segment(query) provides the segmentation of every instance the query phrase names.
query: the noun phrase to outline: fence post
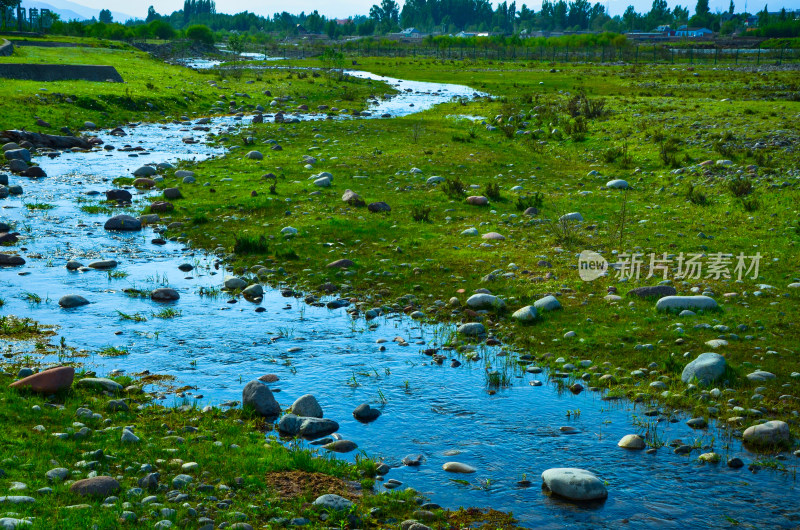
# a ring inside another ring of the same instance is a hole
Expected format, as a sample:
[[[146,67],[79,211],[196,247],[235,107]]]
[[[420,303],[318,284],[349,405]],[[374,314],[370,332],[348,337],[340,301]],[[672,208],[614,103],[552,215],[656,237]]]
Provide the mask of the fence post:
[[[638,64],[639,50],[639,46],[638,43],[636,47],[635,64],[639,65]]]
[[[716,45],[715,48],[714,64],[716,65],[718,61],[719,49]]]
[[[782,65],[783,60],[784,52],[785,47],[782,47],[779,61],[779,65]]]
[[[760,42],[758,46],[757,57],[757,65],[760,65]]]
[[[738,61],[739,49],[737,46],[736,50],[735,59],[735,64],[739,65],[738,64]]]

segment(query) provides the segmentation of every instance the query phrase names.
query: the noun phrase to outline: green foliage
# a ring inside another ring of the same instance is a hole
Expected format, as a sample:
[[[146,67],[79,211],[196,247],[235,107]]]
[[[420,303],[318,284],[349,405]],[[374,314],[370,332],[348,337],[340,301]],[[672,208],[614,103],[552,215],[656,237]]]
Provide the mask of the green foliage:
[[[185,32],[187,38],[193,41],[208,45],[213,45],[215,39],[212,30],[206,26],[197,24],[199,25],[193,25],[188,27]]]
[[[447,178],[441,185],[442,192],[451,199],[460,200],[466,195],[466,186],[459,178]]]

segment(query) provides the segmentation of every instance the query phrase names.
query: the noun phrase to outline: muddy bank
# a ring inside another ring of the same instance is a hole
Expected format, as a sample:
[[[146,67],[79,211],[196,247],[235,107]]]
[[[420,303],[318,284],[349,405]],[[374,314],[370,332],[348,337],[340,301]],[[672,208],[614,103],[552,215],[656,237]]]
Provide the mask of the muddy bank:
[[[13,45],[11,42],[4,39],[0,39],[0,56],[11,56],[13,53]]]
[[[114,67],[99,65],[64,65],[42,64],[21,64],[0,64],[0,78],[23,80],[42,81],[46,82],[53,81],[80,80],[99,82],[123,82],[123,79]]]

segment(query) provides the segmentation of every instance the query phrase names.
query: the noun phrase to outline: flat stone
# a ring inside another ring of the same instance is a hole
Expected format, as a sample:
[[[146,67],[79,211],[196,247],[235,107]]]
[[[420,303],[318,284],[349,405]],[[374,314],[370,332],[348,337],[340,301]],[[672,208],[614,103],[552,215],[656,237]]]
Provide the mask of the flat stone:
[[[521,308],[516,311],[512,314],[512,318],[520,322],[526,323],[530,323],[536,321],[539,317],[537,308],[529,305]]]
[[[73,308],[88,305],[90,302],[83,297],[79,295],[72,294],[70,295],[66,295],[60,298],[58,304],[63,308]]]
[[[51,394],[63,389],[68,388],[72,385],[75,372],[73,367],[65,366],[52,368],[24,378],[11,384],[10,387],[15,388],[27,388],[36,393]]]
[[[120,392],[123,390],[123,386],[108,378],[86,378],[79,380],[76,384],[77,387],[92,387],[99,388],[111,392]]]
[[[685,309],[704,310],[714,310],[719,309],[719,305],[714,299],[707,296],[697,295],[699,296],[667,296],[658,300],[656,307],[657,311],[678,312]]]
[[[180,294],[175,289],[167,288],[157,288],[151,292],[150,296],[153,301],[163,302],[167,302],[176,301],[180,299]]]
[[[793,443],[793,438],[790,432],[788,424],[782,421],[775,420],[748,427],[744,432],[743,437],[743,441],[750,445],[759,447],[768,448],[779,446],[791,446]]]
[[[106,497],[120,490],[120,485],[114,478],[106,476],[98,476],[91,478],[83,479],[75,482],[69,488],[72,493],[83,496]]]
[[[667,285],[657,285],[653,286],[645,286],[632,289],[627,292],[627,296],[636,296],[640,298],[661,298],[676,295],[676,290],[673,286]]]
[[[332,494],[327,494],[319,497],[312,504],[325,509],[337,511],[348,510],[353,506],[353,503],[347,499],[338,495]]]

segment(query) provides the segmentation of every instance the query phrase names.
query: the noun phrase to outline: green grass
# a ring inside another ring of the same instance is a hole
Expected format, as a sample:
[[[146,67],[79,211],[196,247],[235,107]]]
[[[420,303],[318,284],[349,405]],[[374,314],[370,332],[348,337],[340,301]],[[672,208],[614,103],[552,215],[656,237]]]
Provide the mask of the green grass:
[[[214,184],[215,193],[198,186],[182,186],[185,221],[203,219],[203,223],[186,223],[184,230],[195,245],[232,251],[237,274],[259,263],[280,271],[267,278],[311,292],[324,283],[344,284],[373,304],[409,305],[399,298],[413,291],[419,300],[414,305],[433,320],[453,321],[450,307],[429,303],[457,296],[463,302],[474,289],[484,287],[508,301],[510,312],[491,316],[493,334],[523,351],[611,363],[596,374],[627,372],[658,362],[646,383],[664,375],[671,380],[669,398],[618,373],[612,388],[628,396],[643,391],[667,403],[706,410],[695,394],[686,396],[679,377],[685,363],[709,348],[704,343],[722,334],[738,333],[722,351],[741,376],[727,383],[745,398],[755,386],[742,376],[758,368],[776,373],[781,384],[769,384],[762,405],[770,417],[786,417],[792,408],[779,395],[800,393],[800,380],[789,377],[797,348],[790,338],[797,333],[797,294],[790,290],[788,298],[741,296],[765,282],[782,290],[800,275],[784,256],[796,255],[800,234],[796,218],[796,191],[770,186],[785,181],[800,161],[796,152],[769,145],[777,129],[787,138],[800,138],[792,106],[774,86],[791,86],[793,72],[764,72],[755,83],[750,73],[698,67],[691,71],[661,67],[558,65],[554,74],[546,64],[447,63],[409,59],[359,61],[362,67],[384,75],[460,83],[492,93],[495,98],[446,103],[430,111],[400,119],[258,125],[251,130],[257,148],[273,138],[285,148],[258,162],[243,160],[243,151],[199,164],[198,172],[230,176],[234,181]],[[614,277],[589,283],[578,278],[576,254],[585,249],[622,252],[640,248],[642,253],[763,253],[759,277],[740,284],[713,277],[690,281],[680,292],[699,284],[716,292],[724,311],[683,322],[685,334],[674,333],[677,316],[655,313],[654,302],[624,297],[629,288],[658,283],[645,278],[649,261],[640,280],[621,284]],[[544,315],[538,324],[520,327],[509,318],[510,313],[550,292],[560,292],[565,311]],[[528,124],[522,136],[446,118],[458,114],[493,117],[517,116]],[[384,216],[346,205],[340,200],[345,188],[358,192],[366,202],[386,201],[393,210]],[[759,166],[747,184],[730,184],[735,172],[712,162],[722,158],[719,141],[736,169]],[[459,235],[468,227],[498,232],[507,238],[488,248],[480,238]],[[333,187],[318,190],[307,179],[322,170],[334,174]],[[489,208],[466,205],[466,194],[492,194]],[[634,188],[626,193],[603,189],[606,182],[616,178],[627,180]],[[574,210],[583,213],[584,224],[547,222]],[[326,264],[345,257],[357,263],[350,271],[326,268]],[[616,285],[624,301],[612,304],[604,300],[607,285]],[[319,160],[312,170],[303,170],[300,160],[310,150]],[[729,326],[727,333],[693,328],[700,322]],[[277,175],[277,195],[268,194],[267,171]],[[512,278],[483,279],[495,269],[515,273]],[[279,234],[284,226],[296,227],[298,235],[289,241]],[[426,185],[432,175],[444,176],[449,184]],[[541,210],[535,219],[521,215],[531,205]],[[654,344],[654,350],[635,350],[636,344]],[[574,340],[562,338],[571,329],[579,334]],[[722,298],[729,290],[740,293],[738,298]],[[162,186],[181,185],[169,179]],[[472,318],[460,312],[456,320]],[[538,264],[544,258],[553,268]],[[752,197],[758,204],[742,203]]]
[[[32,492],[47,486],[54,490],[46,501],[14,506],[14,518],[35,518],[36,526],[72,528],[115,528],[124,509],[124,491],[138,487],[142,465],[148,463],[166,485],[179,473],[189,473],[195,480],[183,490],[195,499],[191,505],[204,504],[202,515],[220,522],[237,522],[230,514],[241,512],[247,514],[247,522],[255,527],[267,526],[273,517],[306,517],[316,525],[344,527],[350,514],[359,518],[359,528],[387,528],[386,519],[407,520],[418,507],[414,490],[371,493],[378,462],[359,455],[353,464],[291,443],[284,445],[268,429],[265,420],[241,408],[201,410],[196,405],[168,408],[152,403],[150,394],[140,392],[153,378],[111,377],[127,390],[111,397],[98,389],[75,386],[52,397],[9,388],[12,379],[5,373],[0,388],[0,410],[3,480],[24,482]],[[69,483],[49,482],[45,474],[56,466],[70,469],[69,481],[87,478],[92,471],[117,478],[121,488],[119,502],[103,507],[103,498],[80,497],[69,492]],[[495,511],[449,512],[437,510],[434,525],[444,524],[448,518],[457,518],[462,527],[513,528],[513,518]],[[327,493],[337,493],[353,500],[354,506],[347,514],[333,514],[323,523],[320,512],[311,505],[317,496]],[[157,501],[177,510],[176,521],[197,519],[188,508],[167,502],[166,489],[144,493],[157,496]],[[90,431],[86,437],[77,436],[76,411],[83,406],[102,418],[78,418]],[[142,442],[129,444],[120,442],[122,428],[131,426]],[[110,399],[125,399],[131,410],[112,412],[106,408]],[[354,494],[344,481],[359,481],[366,490]],[[230,499],[230,506],[224,507],[206,499],[213,495]],[[80,364],[76,364],[76,381],[91,375]],[[9,373],[18,371],[22,364],[3,364],[0,368]],[[197,470],[181,472],[180,463],[196,462]],[[285,488],[288,483],[300,484],[300,490],[290,494]],[[138,506],[131,509],[141,518],[150,513]],[[75,464],[87,461],[97,462],[92,469]],[[66,439],[55,438],[51,433],[69,433]],[[43,434],[33,429],[38,424],[46,428]],[[87,503],[92,509],[69,508]],[[0,326],[4,326],[8,317],[0,317]],[[201,485],[212,486],[205,492]],[[58,350],[47,344],[52,353]]]
[[[164,319],[168,319],[175,318],[181,316],[182,312],[178,310],[171,308],[165,308],[158,312],[154,312],[153,315],[154,317]]]
[[[76,39],[89,47],[62,48],[18,47],[11,57],[0,57],[0,63],[22,63],[97,64],[114,66],[123,78],[125,83],[113,83],[78,81],[62,81],[43,83],[35,81],[5,80],[0,88],[0,130],[22,128],[56,134],[65,125],[75,132],[83,129],[84,122],[90,121],[103,128],[111,128],[136,120],[159,121],[166,117],[201,116],[228,112],[228,105],[212,111],[221,95],[238,100],[237,105],[251,110],[258,102],[267,107],[272,99],[262,95],[266,89],[277,95],[294,98],[283,106],[288,110],[306,103],[312,110],[321,104],[336,106],[335,101],[351,98],[344,107],[360,110],[364,108],[366,96],[373,92],[392,92],[380,83],[356,80],[335,81],[326,77],[298,79],[291,72],[277,71],[266,73],[244,70],[240,76],[211,72],[196,72],[182,67],[169,65],[124,44],[101,41],[94,39]],[[52,129],[37,126],[35,115],[49,123]],[[237,92],[249,93],[254,99],[241,99],[231,95]],[[107,213],[90,206],[86,213]],[[208,82],[216,82],[220,88],[214,88]]]
[[[55,205],[46,203],[25,203],[24,205],[27,209],[32,211],[36,210],[43,211],[49,210],[55,208]]]

